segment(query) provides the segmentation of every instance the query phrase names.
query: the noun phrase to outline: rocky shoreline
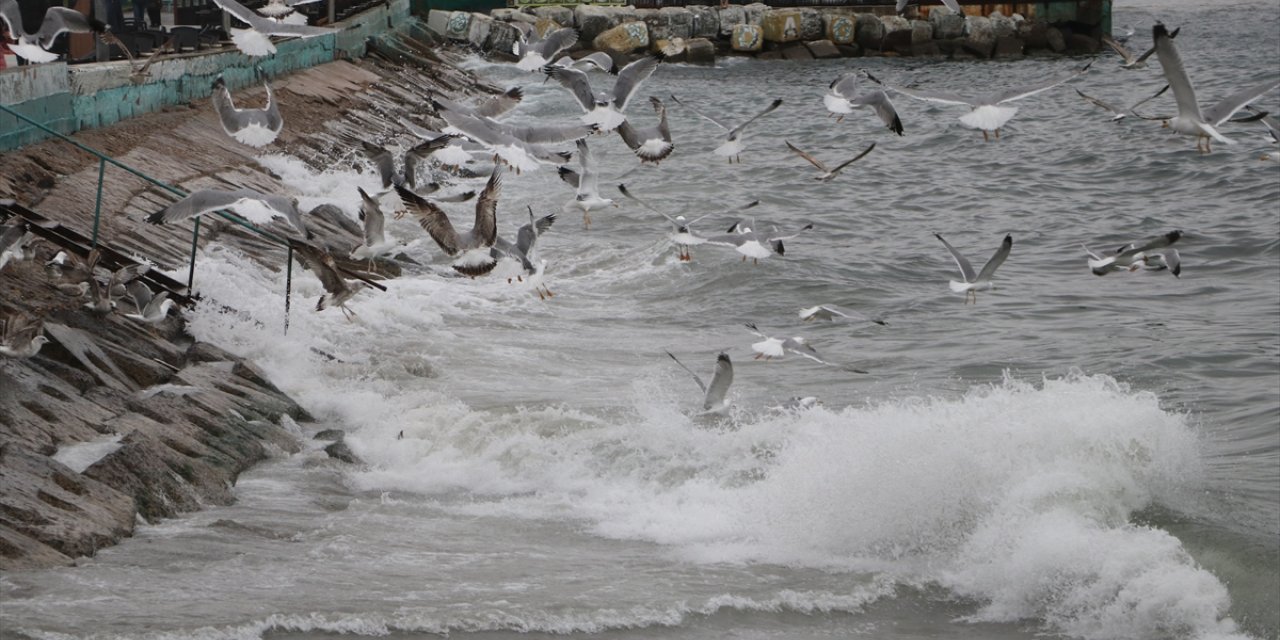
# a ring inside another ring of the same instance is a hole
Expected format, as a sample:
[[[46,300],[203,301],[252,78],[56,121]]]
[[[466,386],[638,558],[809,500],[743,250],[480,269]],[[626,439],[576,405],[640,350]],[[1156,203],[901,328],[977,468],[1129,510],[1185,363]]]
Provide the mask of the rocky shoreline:
[[[436,35],[500,58],[509,58],[520,31],[513,23],[525,22],[541,34],[558,27],[575,27],[580,35],[572,53],[580,55],[601,50],[620,57],[662,51],[674,62],[713,64],[718,56],[736,55],[770,59],[800,60],[868,56],[904,56],[955,59],[1016,59],[1027,55],[1090,54],[1099,52],[1106,19],[1101,4],[1083,4],[1071,19],[1044,20],[1016,14],[959,15],[942,6],[912,8],[909,17],[894,15],[891,7],[873,8],[825,7],[775,8],[758,3],[748,5],[667,7],[656,9],[586,5],[493,10],[491,14],[431,10],[427,24]]]
[[[152,523],[206,506],[231,504],[236,476],[264,458],[304,450],[335,465],[355,462],[347,448],[310,438],[326,426],[279,389],[248,359],[192,338],[176,313],[154,329],[115,313],[99,315],[83,307],[85,300],[59,290],[43,264],[57,248],[38,243],[35,259],[12,262],[0,271],[0,319],[19,313],[42,319],[49,342],[31,359],[0,358],[0,572],[70,564],[132,534],[138,521]],[[385,125],[403,117],[438,126],[421,108],[431,90],[456,95],[499,92],[456,67],[457,57],[434,47],[424,29],[411,26],[402,34],[390,34],[371,41],[369,57],[329,63],[272,80],[287,126],[268,152],[287,153],[322,170],[371,135],[380,140],[395,135]],[[185,188],[247,186],[268,191],[287,192],[282,180],[254,160],[261,151],[239,145],[223,132],[207,99],[76,134],[74,138],[168,183]],[[0,155],[0,196],[87,236],[97,184],[98,160],[54,139]],[[118,170],[109,173],[103,191],[102,241],[126,253],[145,256],[163,270],[184,271],[191,245],[190,230],[142,224],[141,218],[172,200],[139,178]],[[286,251],[230,223],[210,218],[201,227],[200,242],[230,245],[270,270],[285,268]],[[359,240],[359,228],[351,217],[331,206],[313,211],[308,226],[317,234],[314,242],[344,257]],[[403,259],[379,260],[371,271],[383,276],[399,274]],[[263,99],[261,86],[236,94],[237,103],[253,104]],[[255,318],[225,307],[246,322],[274,324],[281,318]],[[313,301],[295,300],[293,313],[310,313]],[[287,236],[287,223],[276,221],[265,228]],[[201,271],[197,264],[194,292],[199,294]]]

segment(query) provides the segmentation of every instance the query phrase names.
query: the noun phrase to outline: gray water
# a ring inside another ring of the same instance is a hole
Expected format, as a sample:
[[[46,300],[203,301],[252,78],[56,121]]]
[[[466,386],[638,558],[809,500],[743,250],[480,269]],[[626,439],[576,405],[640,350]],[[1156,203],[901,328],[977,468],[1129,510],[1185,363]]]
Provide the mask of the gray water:
[[[661,220],[630,203],[597,215],[589,232],[568,212],[540,242],[554,299],[541,302],[526,283],[450,278],[445,260],[411,221],[392,222],[391,231],[434,268],[353,300],[356,323],[329,313],[295,313],[288,337],[278,334],[282,280],[230,249],[212,247],[199,261],[204,292],[264,321],[260,330],[206,308],[191,317],[194,334],[249,354],[327,425],[341,426],[366,466],[352,471],[315,450],[270,461],[239,479],[236,504],[141,528],[136,537],[67,569],[0,575],[2,629],[39,638],[301,638],[344,634],[416,637],[535,638],[570,633],[622,638],[1131,638],[1278,637],[1280,630],[1280,249],[1280,165],[1257,160],[1268,147],[1257,124],[1226,129],[1239,144],[1198,155],[1193,141],[1142,121],[1114,124],[1066,86],[1025,101],[997,143],[959,124],[963,110],[897,99],[907,135],[899,139],[862,112],[839,123],[826,117],[820,94],[840,72],[861,66],[888,82],[959,92],[1067,75],[1086,59],[1030,59],[1013,62],[948,62],[888,59],[794,63],[726,60],[716,69],[663,65],[641,92],[711,107],[733,121],[782,96],[785,106],[753,126],[741,166],[712,157],[716,129],[670,104],[677,151],[667,162],[622,177],[631,190],[660,208],[693,216],[757,198],[756,225],[817,226],[787,245],[787,254],[752,266],[727,249],[695,246],[693,263],[678,262]],[[1248,83],[1280,60],[1280,5],[1260,4],[1121,6],[1114,23],[1139,26],[1134,46],[1146,46],[1153,18],[1184,29],[1177,42],[1204,104]],[[1103,249],[1181,228],[1182,278],[1154,271],[1091,276],[1080,243]],[[346,161],[321,174],[288,157],[261,160],[299,189],[305,207],[331,200],[354,212],[354,185],[373,186]],[[992,290],[970,305],[946,287],[955,267],[931,234],[939,231],[978,264],[1011,232],[1016,243]],[[546,169],[505,180],[500,228],[564,204],[571,192]],[[702,394],[662,352],[669,349],[706,378],[721,348],[735,360],[734,414],[724,422],[696,417]],[[1124,72],[1106,55],[1075,86],[1121,104],[1162,87],[1158,68]],[[529,97],[514,119],[578,115],[562,88],[477,60],[473,68],[502,86],[523,84]],[[752,361],[746,321],[778,335],[805,335],[834,367],[799,359]],[[873,154],[827,185],[782,145],[784,138],[833,162],[876,142]],[[885,318],[889,323],[802,324],[796,310],[823,302]],[[593,141],[607,190],[636,162],[616,137]],[[820,397],[822,406],[794,413],[769,409],[799,395]],[[319,296],[319,283],[308,276],[295,283],[300,296]],[[652,117],[642,99],[629,112],[641,123]],[[700,228],[728,227],[729,218],[713,215]],[[1173,113],[1167,95],[1148,110]],[[320,360],[311,347],[336,354],[342,362]],[[1273,92],[1259,106],[1280,110]]]

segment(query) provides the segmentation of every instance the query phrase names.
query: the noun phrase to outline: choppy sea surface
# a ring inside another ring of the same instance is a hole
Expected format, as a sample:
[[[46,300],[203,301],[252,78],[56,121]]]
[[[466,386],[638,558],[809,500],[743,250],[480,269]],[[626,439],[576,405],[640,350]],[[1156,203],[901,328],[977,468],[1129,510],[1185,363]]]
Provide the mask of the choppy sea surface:
[[[1270,148],[1257,124],[1225,127],[1237,144],[1197,154],[1194,141],[1133,118],[1115,125],[1066,86],[1024,101],[999,141],[987,143],[956,120],[964,110],[896,98],[907,135],[894,137],[868,113],[827,119],[820,95],[839,72],[861,67],[890,83],[961,92],[1015,85],[1068,74],[1086,59],[1032,58],[1006,63],[869,58],[805,63],[723,60],[716,69],[664,64],[641,95],[673,95],[736,121],[781,96],[784,106],[751,127],[740,166],[712,156],[717,130],[668,100],[677,150],[659,169],[641,168],[616,136],[593,141],[607,195],[619,181],[660,208],[692,217],[758,198],[757,226],[816,226],[758,266],[721,247],[694,247],[692,263],[678,261],[662,220],[631,203],[595,215],[590,232],[569,212],[539,241],[554,299],[541,301],[526,283],[449,277],[447,262],[411,220],[392,221],[389,230],[429,267],[354,299],[355,322],[296,303],[289,335],[281,337],[283,277],[222,246],[204,251],[196,280],[205,295],[250,314],[262,327],[203,307],[190,318],[194,335],[250,355],[328,426],[342,427],[364,467],[333,464],[317,448],[271,461],[240,477],[236,503],[154,525],[72,568],[0,576],[0,623],[5,632],[40,638],[297,638],[351,636],[506,638],[592,633],[614,638],[1274,638],[1280,635],[1280,179],[1280,164],[1257,159]],[[1205,104],[1276,71],[1280,50],[1280,5],[1273,2],[1119,5],[1114,22],[1137,27],[1132,46],[1146,47],[1155,18],[1182,30],[1176,42]],[[1184,271],[1090,275],[1080,244],[1109,248],[1180,228]],[[356,185],[375,186],[347,160],[320,175],[293,158],[269,155],[261,161],[288,179],[306,207],[333,200],[354,214]],[[534,211],[558,211],[572,193],[548,168],[507,179],[498,215],[505,233]],[[478,59],[473,68],[502,86],[523,85],[528,96],[514,120],[573,119],[579,114],[563,88]],[[1010,232],[1013,254],[974,306],[947,289],[956,267],[931,233],[939,232],[980,265]],[[1114,103],[1134,102],[1164,85],[1158,68],[1125,72],[1109,54],[1073,86]],[[707,378],[721,349],[736,363],[730,420],[700,419],[701,392],[664,349]],[[804,335],[834,367],[800,359],[753,361],[748,321],[775,335]],[[876,142],[875,152],[828,184],[783,146],[784,138],[833,162]],[[824,302],[879,317],[889,323],[802,324],[797,309]],[[793,412],[774,409],[793,396],[817,396],[822,405]],[[312,300],[322,291],[314,277],[298,276],[294,294]],[[644,99],[629,110],[640,124],[653,121]],[[732,218],[713,214],[698,227],[715,232]],[[1171,115],[1174,101],[1165,95],[1146,110]],[[1257,106],[1278,112],[1275,92]],[[469,205],[449,208],[468,221]]]

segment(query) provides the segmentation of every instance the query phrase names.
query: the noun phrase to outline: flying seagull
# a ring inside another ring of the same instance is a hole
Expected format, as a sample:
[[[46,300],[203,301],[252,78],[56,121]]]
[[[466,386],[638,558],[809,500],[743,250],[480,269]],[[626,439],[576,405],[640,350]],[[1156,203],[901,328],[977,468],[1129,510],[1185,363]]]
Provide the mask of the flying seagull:
[[[824,321],[828,322],[833,321],[837,318],[846,319],[856,319],[874,323],[886,327],[888,323],[882,319],[869,317],[853,312],[847,312],[828,305],[818,305],[812,307],[804,308],[799,311],[799,315],[800,319],[806,322],[816,321]]]
[[[17,359],[29,358],[35,355],[45,343],[49,342],[48,338],[43,335],[43,322],[35,320],[25,315],[15,313],[0,323],[0,356]]]
[[[858,72],[845,74],[832,81],[827,92],[823,97],[824,104],[830,113],[838,116],[836,122],[841,122],[844,116],[853,113],[856,107],[871,107],[888,129],[899,135],[903,135],[903,127],[892,101],[882,89],[863,93],[858,93]]]
[[[541,163],[562,164],[571,158],[571,154],[552,150],[541,145],[528,142],[517,137],[511,133],[495,126],[496,122],[490,119],[476,117],[463,112],[451,111],[444,104],[434,103],[438,112],[448,125],[444,132],[459,134],[485,146],[487,150],[512,167],[518,173],[536,170]]]
[[[137,263],[126,265],[112,272],[106,284],[102,283],[94,273],[100,259],[100,253],[94,249],[86,260],[87,269],[90,274],[88,278],[90,301],[85,303],[85,307],[99,314],[108,314],[117,307],[116,299],[122,297],[127,294],[127,285],[148,272],[151,266],[146,263]]]
[[[1141,118],[1147,119],[1134,111],[1141,105],[1161,95],[1171,87],[1167,83],[1164,87],[1154,94],[1132,105],[1126,110],[1121,110],[1110,103],[1088,95],[1075,88],[1076,93],[1089,102],[1112,113],[1112,122],[1121,120],[1131,113],[1136,115]]]
[[[528,206],[529,222],[521,226],[517,231],[516,242],[512,243],[498,235],[491,250],[491,254],[495,261],[504,257],[520,261],[522,270],[521,275],[516,277],[522,280],[525,275],[532,276],[540,270],[531,262],[531,255],[538,238],[550,228],[556,219],[556,214],[550,214],[537,219],[531,206]],[[542,284],[535,285],[536,293],[543,299],[554,297],[553,293]],[[508,278],[509,284],[512,278]]]
[[[688,221],[684,215],[672,216],[652,206],[632,194],[625,184],[619,184],[618,188],[622,195],[636,202],[648,210],[664,217],[672,226],[671,242],[677,246],[679,253],[678,257],[682,261],[692,261],[690,247],[705,243],[705,239],[693,233],[692,225],[713,214],[707,213]],[[760,200],[755,200],[733,211],[740,212],[753,208],[759,204]]]
[[[496,264],[496,259],[490,254],[497,235],[496,211],[502,185],[502,165],[496,165],[484,189],[477,200],[475,211],[475,221],[472,229],[464,233],[456,231],[447,214],[431,201],[397,185],[396,190],[404,203],[417,218],[420,225],[449,257],[454,258],[453,268],[461,274],[474,278],[489,273]]]
[[[334,258],[329,252],[301,241],[290,238],[289,242],[299,262],[317,276],[326,292],[319,298],[315,309],[317,312],[331,307],[338,307],[350,322],[355,313],[345,305],[352,297],[368,286],[363,282],[348,282],[338,269]]]
[[[751,348],[756,354],[755,359],[765,359],[782,358],[789,353],[801,356],[822,364],[831,364],[819,357],[817,351],[802,337],[779,338],[771,337],[761,332],[753,322],[745,325],[750,332],[764,340],[752,344]]]
[[[1088,63],[1082,68],[1065,77],[1004,91],[991,93],[977,97],[971,98],[948,92],[932,92],[886,85],[892,90],[912,98],[935,103],[961,105],[969,107],[970,111],[959,119],[965,126],[981,130],[985,140],[989,140],[989,132],[993,132],[998,140],[1000,130],[1017,112],[1017,108],[1006,104],[1026,98],[1054,88],[1087,72],[1092,63]],[[880,81],[869,76],[874,81]]]
[[[1140,55],[1135,55],[1126,47],[1120,42],[1105,34],[1101,36],[1101,41],[1110,48],[1122,58],[1121,67],[1127,69],[1141,69],[1146,67],[1146,60],[1155,53],[1155,47],[1153,46]],[[1176,38],[1177,29],[1169,35]]]
[[[1165,122],[1165,126],[1181,134],[1195,136],[1197,140],[1197,150],[1206,153],[1211,152],[1211,141],[1216,140],[1228,144],[1235,143],[1222,135],[1215,129],[1228,120],[1245,105],[1279,86],[1280,79],[1273,79],[1232,94],[1208,109],[1201,111],[1194,88],[1184,68],[1171,36],[1163,24],[1158,23],[1152,28],[1157,58],[1167,81],[1172,88],[1178,107],[1178,115]]]
[[[668,123],[665,105],[656,97],[648,98],[658,116],[658,123],[652,127],[636,128],[628,121],[622,122],[617,129],[620,136],[628,147],[644,162],[659,163],[673,152],[674,148]]]
[[[749,257],[753,259],[753,264],[758,264],[759,259],[766,258],[774,254],[785,255],[785,249],[783,241],[796,237],[801,233],[813,228],[813,224],[808,224],[795,232],[784,235],[776,229],[771,233],[761,233],[753,231],[751,227],[736,222],[726,234],[706,237],[705,243],[714,245],[734,247],[736,251],[742,255],[742,261]]]
[[[640,85],[653,74],[662,58],[662,54],[653,54],[639,59],[625,66],[619,72],[611,90],[597,92],[593,90],[586,73],[578,69],[548,65],[543,68],[544,73],[570,91],[585,113],[582,117],[582,122],[598,125],[601,131],[612,131],[625,121],[625,112],[631,98]]]
[[[8,262],[14,259],[21,260],[23,256],[22,244],[28,234],[26,225],[22,223],[11,223],[0,226],[0,270],[2,270]]]
[[[686,366],[675,356],[669,352],[665,352],[678,365],[692,376],[704,394],[703,407],[703,414],[723,414],[729,409],[731,402],[726,396],[733,381],[733,367],[729,356],[723,352],[718,354],[715,368],[710,385],[706,384],[698,375]]]
[[[616,64],[612,57],[606,51],[597,51],[576,60],[570,56],[566,55],[559,58],[552,64],[555,66],[570,67],[588,70],[595,68],[610,74],[614,73],[616,68]]]
[[[859,154],[832,169],[812,155],[800,149],[788,141],[784,141],[787,147],[793,152],[810,163],[823,173],[819,176],[815,176],[815,180],[826,182],[831,180],[837,176],[844,168],[865,156],[873,150],[877,144],[873,143]]]
[[[137,279],[126,283],[126,289],[133,301],[137,312],[126,314],[124,317],[150,325],[156,325],[164,321],[170,309],[174,305],[174,301],[168,298],[170,292],[164,291],[154,294],[148,286]]]
[[[1131,243],[1118,248],[1114,254],[1104,257],[1094,253],[1087,246],[1081,245],[1089,256],[1088,264],[1092,273],[1098,276],[1104,276],[1111,272],[1136,270],[1141,266],[1152,268],[1167,268],[1175,277],[1179,277],[1181,272],[1180,257],[1176,249],[1171,246],[1182,237],[1183,232],[1178,229],[1145,241],[1142,245]]]
[[[591,220],[590,211],[596,209],[612,206],[618,206],[612,199],[602,197],[599,191],[599,178],[592,155],[585,140],[577,140],[579,162],[582,170],[580,174],[561,166],[559,171],[561,179],[576,189],[575,199],[567,203],[563,209],[568,210],[575,208],[582,211],[583,215],[584,227],[589,229]]]
[[[579,35],[577,30],[573,28],[561,28],[549,32],[544,38],[537,38],[527,42],[523,35],[513,43],[513,53],[520,58],[516,65],[520,70],[532,72],[540,69],[547,65],[558,53],[572,47],[578,40]]]
[[[1006,235],[1000,246],[984,266],[980,272],[975,272],[969,261],[962,255],[939,234],[935,233],[935,237],[940,241],[952,256],[961,272],[964,282],[950,281],[950,287],[953,292],[964,292],[966,296],[966,304],[971,298],[976,305],[976,294],[978,290],[993,289],[992,277],[997,268],[1007,259],[1013,244],[1011,234]]]
[[[278,36],[308,38],[338,33],[336,29],[285,23],[260,15],[234,0],[212,0],[221,8],[233,17],[249,26],[244,29],[232,28],[230,36],[233,42],[242,53],[252,57],[265,56],[276,53],[276,49],[269,36]]]
[[[306,238],[310,239],[313,235],[306,227],[295,198],[263,193],[246,188],[231,190],[205,189],[192,192],[184,198],[147,217],[146,222],[153,224],[169,224],[224,209],[236,209],[247,206],[261,206],[271,211],[273,215],[281,215]]]
[[[9,49],[16,55],[33,63],[45,63],[57,60],[58,54],[47,51],[59,34],[66,32],[77,33],[103,33],[107,26],[102,22],[72,9],[58,6],[49,7],[46,11],[38,31],[34,33],[26,32],[23,24],[20,6],[18,0],[0,0],[0,19],[6,23],[10,36],[18,42],[9,45]]]
[[[363,227],[363,243],[352,250],[349,257],[353,260],[372,260],[394,248],[398,244],[393,240],[389,240],[385,233],[385,216],[377,201],[361,188],[357,187],[361,200],[361,205],[359,211],[359,217]]]
[[[695,108],[680,101],[676,96],[672,95],[671,100],[688,108],[696,114],[723,129],[727,132],[725,141],[714,150],[715,154],[727,158],[729,162],[740,162],[740,154],[745,148],[742,139],[745,128],[756,120],[777,109],[782,103],[783,99],[776,99],[765,109],[744,122],[733,127],[718,119],[704,113]]]
[[[239,142],[256,148],[265,146],[276,139],[283,127],[283,120],[269,83],[264,82],[267,98],[267,105],[261,109],[248,109],[236,108],[222,76],[220,74],[213,84],[212,101],[224,131]]]

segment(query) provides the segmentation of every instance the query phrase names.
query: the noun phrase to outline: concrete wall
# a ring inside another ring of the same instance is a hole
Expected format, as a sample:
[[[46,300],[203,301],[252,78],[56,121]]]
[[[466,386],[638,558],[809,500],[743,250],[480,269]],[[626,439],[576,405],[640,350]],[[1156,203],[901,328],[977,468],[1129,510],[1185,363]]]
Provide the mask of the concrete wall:
[[[220,72],[231,91],[256,83],[254,65],[260,65],[270,77],[344,58],[364,57],[368,38],[394,29],[409,16],[410,0],[391,0],[389,7],[382,5],[336,24],[338,34],[278,42],[275,55],[253,59],[230,47],[213,52],[201,52],[163,58],[152,64],[145,77],[133,78],[128,61],[71,65],[51,63],[0,71],[0,103],[61,133],[70,134],[82,129],[105,126],[162,108],[209,97],[213,80]],[[46,133],[0,110],[0,151],[9,151],[48,137]]]

